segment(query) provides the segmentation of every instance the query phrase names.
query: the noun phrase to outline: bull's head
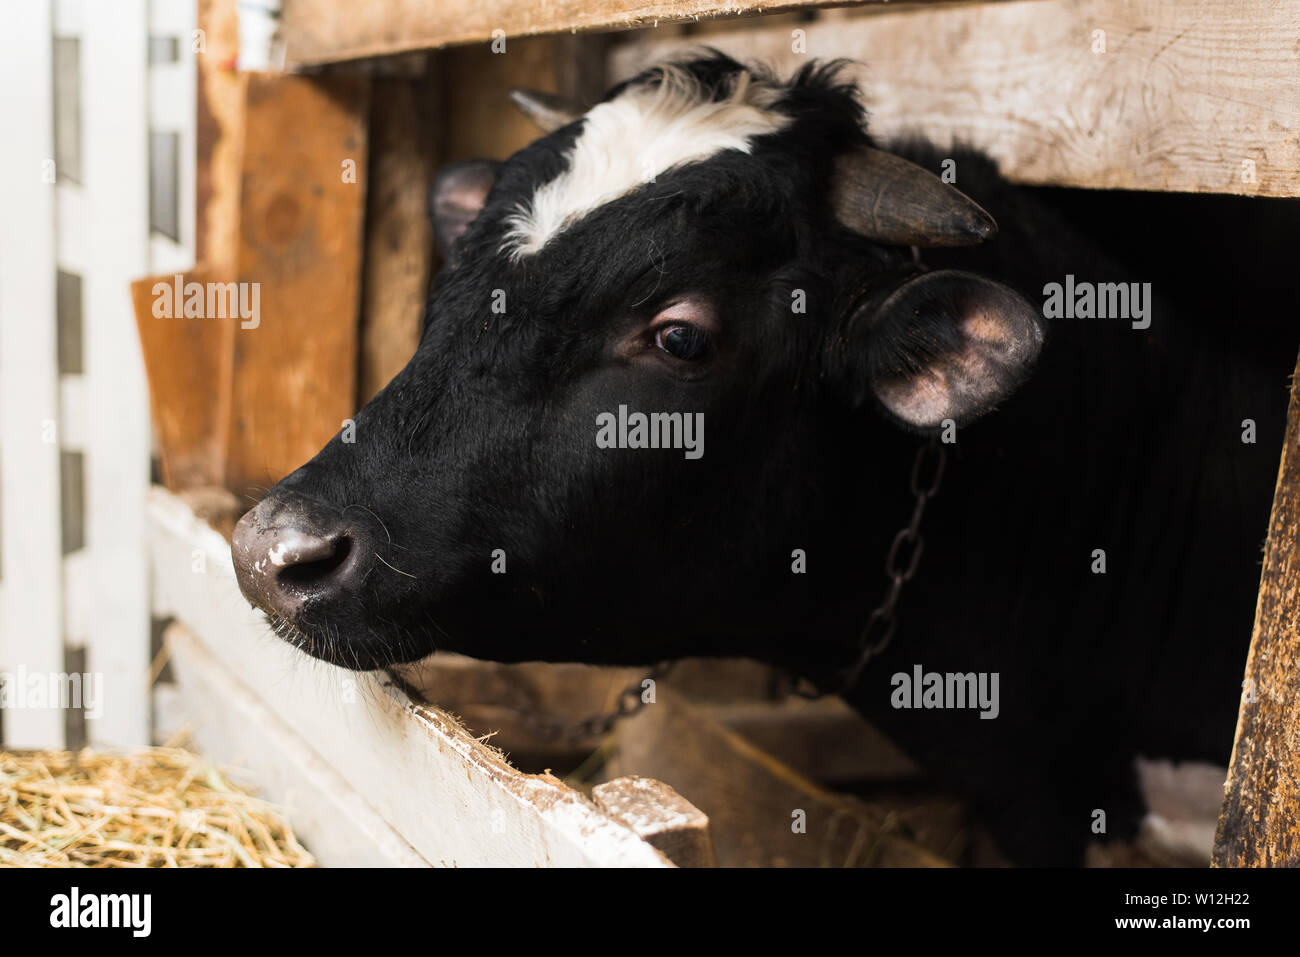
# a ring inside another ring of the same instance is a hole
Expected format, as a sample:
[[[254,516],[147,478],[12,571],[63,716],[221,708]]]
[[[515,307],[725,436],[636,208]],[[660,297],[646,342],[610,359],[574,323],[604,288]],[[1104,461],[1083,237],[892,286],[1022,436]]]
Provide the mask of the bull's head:
[[[429,300],[423,339],[407,367],[356,416],[354,442],[339,437],[277,486],[239,523],[232,545],[241,589],[297,647],[343,666],[368,669],[449,648],[483,658],[646,662],[681,654],[752,654],[814,671],[818,636],[850,630],[863,619],[862,564],[849,556],[886,540],[901,516],[889,506],[906,488],[898,455],[916,433],[978,418],[1017,385],[1037,355],[1042,333],[1029,304],[1006,286],[968,273],[924,270],[916,248],[978,244],[996,232],[988,213],[931,173],[870,145],[854,95],[828,68],[809,68],[783,84],[715,56],[645,73],[581,115],[553,98],[517,97],[550,132],[505,162],[460,164],[438,177],[430,204],[447,261]]]

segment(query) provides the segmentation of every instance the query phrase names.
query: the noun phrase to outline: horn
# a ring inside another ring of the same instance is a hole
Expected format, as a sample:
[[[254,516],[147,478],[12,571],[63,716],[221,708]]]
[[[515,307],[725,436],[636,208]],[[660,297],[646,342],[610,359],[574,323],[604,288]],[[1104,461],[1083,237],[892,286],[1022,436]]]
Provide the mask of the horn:
[[[559,95],[531,90],[515,88],[509,91],[510,100],[544,132],[549,133],[579,118],[584,112],[577,103]]]
[[[996,221],[988,213],[966,195],[923,168],[891,153],[865,147],[840,157],[836,162],[831,201],[837,218],[843,225],[868,238],[886,244],[923,247],[975,245],[994,236],[997,231]]]

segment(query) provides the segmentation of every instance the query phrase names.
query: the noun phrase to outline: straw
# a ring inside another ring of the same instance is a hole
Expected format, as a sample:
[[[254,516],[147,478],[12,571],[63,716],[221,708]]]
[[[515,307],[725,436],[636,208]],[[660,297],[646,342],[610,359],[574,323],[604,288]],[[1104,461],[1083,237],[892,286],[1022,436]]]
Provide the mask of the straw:
[[[282,810],[229,783],[220,771],[194,753],[178,748],[146,748],[126,754],[80,751],[0,752],[0,867],[311,867],[315,860],[298,842]]]

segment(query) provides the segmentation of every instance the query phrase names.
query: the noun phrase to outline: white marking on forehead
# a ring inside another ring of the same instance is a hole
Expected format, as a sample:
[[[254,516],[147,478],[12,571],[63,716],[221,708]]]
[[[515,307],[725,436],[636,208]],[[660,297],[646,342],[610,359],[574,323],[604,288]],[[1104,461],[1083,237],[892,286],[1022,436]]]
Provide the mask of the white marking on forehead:
[[[705,159],[730,148],[749,153],[753,138],[779,131],[790,119],[773,108],[783,90],[746,72],[735,73],[731,95],[714,102],[691,74],[677,67],[661,67],[662,82],[631,87],[614,99],[588,110],[580,135],[566,156],[569,168],[543,186],[507,220],[508,232],[502,249],[516,260],[540,250],[552,237],[588,213],[652,180],[670,168]]]

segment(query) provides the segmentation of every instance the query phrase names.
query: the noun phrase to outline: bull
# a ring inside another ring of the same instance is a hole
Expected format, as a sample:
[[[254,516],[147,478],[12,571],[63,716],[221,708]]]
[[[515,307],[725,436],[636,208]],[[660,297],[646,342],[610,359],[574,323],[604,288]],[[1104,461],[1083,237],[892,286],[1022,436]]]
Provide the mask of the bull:
[[[1142,755],[1226,763],[1275,461],[1240,442],[1237,421],[1251,415],[1280,435],[1281,376],[1247,375],[1216,391],[1212,342],[1196,323],[1180,324],[1157,285],[1146,326],[1108,319],[1044,319],[1043,289],[1072,275],[1108,283],[1138,281],[1031,191],[1007,184],[984,156],[916,141],[880,146],[838,64],[810,64],[786,82],[712,52],[637,75],[583,113],[554,98],[518,97],[549,132],[505,161],[458,164],[438,176],[430,202],[445,262],[428,299],[425,330],[411,362],[314,458],[273,487],[236,527],[232,547],[240,587],[281,637],[310,655],[352,669],[377,669],[446,649],[497,661],[543,660],[638,665],[685,656],[752,656],[841,694],[939,780],[969,799],[1008,858],[1022,864],[1077,863],[1103,810],[1109,835],[1131,836],[1145,810],[1133,764]],[[921,445],[937,441],[946,453],[945,475],[903,550],[925,543],[923,559],[896,594],[880,569],[918,503],[911,473]],[[995,688],[997,708],[932,707],[898,676],[963,675],[973,697]],[[699,424],[699,456],[680,446],[666,422]],[[887,605],[890,641],[863,635]],[[633,430],[633,416],[657,423],[653,443]],[[936,176],[949,160],[960,188]]]

